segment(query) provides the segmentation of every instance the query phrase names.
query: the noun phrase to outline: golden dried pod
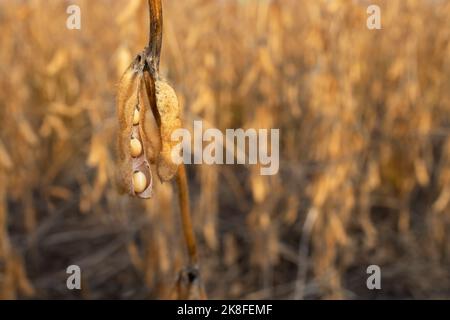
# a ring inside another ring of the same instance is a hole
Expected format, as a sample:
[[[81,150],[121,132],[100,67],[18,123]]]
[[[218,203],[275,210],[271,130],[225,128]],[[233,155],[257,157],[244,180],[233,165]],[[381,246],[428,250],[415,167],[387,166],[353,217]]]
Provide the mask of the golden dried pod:
[[[124,74],[121,78],[118,86],[117,103],[117,114],[121,133],[128,134],[131,130],[134,109],[138,103],[138,97],[136,91],[138,87],[138,83],[140,80],[132,65],[131,65]]]
[[[155,90],[157,102],[157,107],[161,117],[179,118],[179,105],[177,96],[174,90],[167,81],[163,80],[155,80]]]
[[[141,59],[136,58],[122,77],[119,83],[117,98],[117,115],[119,124],[118,141],[118,185],[121,192],[126,192],[133,196],[145,199],[151,197],[152,191],[152,176],[150,167],[154,154],[150,139],[144,134],[145,112],[150,109],[142,72],[140,68]],[[134,124],[138,118],[138,123]]]
[[[141,193],[145,191],[147,187],[148,184],[147,179],[144,173],[139,171],[138,171],[133,174],[133,179],[132,177],[134,192],[137,193]]]
[[[135,158],[141,155],[143,150],[141,142],[137,139],[136,138],[132,138],[130,141],[130,150],[131,156]]]
[[[138,125],[140,121],[140,112],[138,108],[135,108],[133,118],[133,125]]]
[[[121,192],[130,192],[131,187],[132,167],[132,159],[130,153],[129,147],[132,130],[132,120],[134,109],[138,102],[136,91],[139,79],[132,64],[122,76],[118,85],[117,102],[117,114],[119,126],[118,135],[118,160],[119,170],[117,180],[119,188]]]
[[[158,80],[155,83],[156,104],[160,119],[161,151],[159,156],[157,169],[158,171],[158,175],[162,181],[170,181],[176,173],[179,166],[172,161],[172,149],[180,142],[176,141],[172,141],[171,137],[173,132],[181,127],[180,112],[178,99],[174,90],[166,81]]]

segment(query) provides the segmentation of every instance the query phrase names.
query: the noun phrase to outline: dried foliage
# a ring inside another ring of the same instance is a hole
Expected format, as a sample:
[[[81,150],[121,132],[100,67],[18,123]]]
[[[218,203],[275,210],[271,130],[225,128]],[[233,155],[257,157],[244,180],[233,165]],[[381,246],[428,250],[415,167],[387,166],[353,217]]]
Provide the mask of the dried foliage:
[[[221,128],[281,128],[280,173],[275,176],[260,176],[257,166],[188,166],[196,232],[200,239],[203,280],[210,298],[450,298],[450,270],[450,53],[449,2],[436,0],[373,1],[381,6],[383,31],[370,31],[366,27],[368,1],[288,0],[258,1],[164,0],[165,31],[160,73],[173,84],[188,129],[194,119],[203,119],[207,126]],[[176,199],[178,190],[154,178],[154,198],[143,202],[117,193],[115,90],[124,72],[147,41],[148,15],[145,1],[76,1],[82,9],[82,31],[66,30],[66,3],[62,1],[1,1],[0,96],[0,297],[83,298],[144,298],[171,297],[176,272],[183,269],[186,261]],[[83,272],[82,292],[69,292],[65,285],[65,270],[69,264],[79,264]],[[382,292],[366,290],[366,266],[380,264],[383,273]],[[185,270],[178,275],[178,295],[185,295],[190,270]],[[159,124],[148,123],[148,135],[152,137]],[[127,112],[126,129],[132,119]]]

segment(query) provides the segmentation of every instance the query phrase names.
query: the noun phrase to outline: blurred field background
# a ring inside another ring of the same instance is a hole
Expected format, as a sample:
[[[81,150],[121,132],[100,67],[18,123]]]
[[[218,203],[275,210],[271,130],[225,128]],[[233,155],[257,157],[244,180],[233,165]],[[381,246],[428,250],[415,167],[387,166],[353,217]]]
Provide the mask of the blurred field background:
[[[183,107],[185,124],[189,127],[194,119],[201,119],[216,128],[280,128],[280,173],[275,176],[260,176],[258,167],[232,166],[188,166],[195,226],[200,245],[202,276],[210,298],[293,299],[450,298],[450,1],[443,0],[360,1],[340,0],[226,0],[163,0],[165,24],[161,71],[175,87]],[[117,81],[134,56],[148,43],[148,14],[146,0],[12,1],[0,0],[0,298],[114,298],[127,299],[168,297],[178,271],[185,265],[185,251],[180,234],[176,189],[172,184],[157,185],[153,200],[141,201],[118,195],[115,185],[115,93]],[[82,267],[82,292],[66,290],[66,268],[73,263]],[[367,5],[381,5],[383,30],[371,31],[366,28]],[[375,263],[382,269],[382,291],[368,291],[366,268]],[[82,11],[82,30],[65,29],[69,4],[78,4]]]

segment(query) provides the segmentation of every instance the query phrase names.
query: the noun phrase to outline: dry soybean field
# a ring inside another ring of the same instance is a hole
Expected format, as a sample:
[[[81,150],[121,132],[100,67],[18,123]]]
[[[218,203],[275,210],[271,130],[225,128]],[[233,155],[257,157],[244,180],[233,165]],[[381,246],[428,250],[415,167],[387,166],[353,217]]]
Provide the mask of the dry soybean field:
[[[163,183],[162,178],[177,173],[173,167],[153,169],[153,195],[150,199],[121,194],[117,184],[118,164],[117,140],[121,130],[117,116],[117,97],[122,75],[149,41],[149,8],[146,0],[0,0],[0,299],[176,299],[176,280],[193,274],[180,274],[188,260],[179,201],[188,196],[198,257],[197,281],[193,298],[224,299],[450,299],[450,0],[162,0],[164,23],[159,74],[176,91],[180,112],[168,126],[165,113],[157,122],[167,135],[180,125],[194,134],[196,122],[224,134],[229,129],[279,129],[279,162],[276,174],[262,175],[263,163],[212,164],[203,162],[184,165],[185,173]],[[82,290],[68,289],[68,266],[79,266]],[[370,4],[379,8],[381,29],[369,28]],[[145,189],[149,174],[132,176],[136,193]],[[372,270],[381,271],[381,290],[368,287]],[[68,28],[72,14],[80,13],[80,28]],[[148,135],[148,141],[156,141],[171,150],[157,134]],[[151,86],[145,89],[162,90],[161,83],[151,78]],[[187,181],[188,194],[176,185]]]

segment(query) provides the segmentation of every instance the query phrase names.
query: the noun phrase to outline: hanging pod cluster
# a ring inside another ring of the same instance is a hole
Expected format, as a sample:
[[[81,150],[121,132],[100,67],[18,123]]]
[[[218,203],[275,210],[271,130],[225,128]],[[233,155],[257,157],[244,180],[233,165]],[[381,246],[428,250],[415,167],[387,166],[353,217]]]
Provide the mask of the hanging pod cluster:
[[[161,182],[169,181],[177,175],[176,183],[179,191],[179,200],[182,228],[189,258],[189,265],[183,272],[181,270],[176,292],[178,298],[206,298],[200,279],[196,241],[191,219],[187,176],[184,164],[173,163],[173,156],[180,152],[180,140],[172,140],[172,136],[175,130],[181,128],[180,109],[176,94],[172,87],[159,76],[159,66],[162,43],[163,18],[161,0],[148,0],[150,23],[150,37],[148,45],[134,60],[125,72],[118,85],[117,104],[117,113],[119,125],[118,143],[119,175],[118,183],[121,191],[127,192],[132,196],[145,199],[152,196],[153,177],[151,168],[156,167],[157,174]],[[189,294],[194,291],[200,294]],[[153,125],[149,126],[152,119]]]
[[[175,91],[166,81],[161,79],[150,55],[145,51],[137,56],[122,77],[118,85],[117,104],[117,112],[119,124],[119,139],[118,143],[119,155],[119,186],[121,191],[140,198],[150,198],[152,194],[152,185],[153,181],[151,165],[156,165],[158,176],[162,182],[170,181],[177,172],[178,166],[172,160],[172,151],[179,141],[172,141],[171,137],[173,132],[181,126],[179,103]],[[158,128],[158,135],[151,134],[146,120],[148,115],[153,116]]]

